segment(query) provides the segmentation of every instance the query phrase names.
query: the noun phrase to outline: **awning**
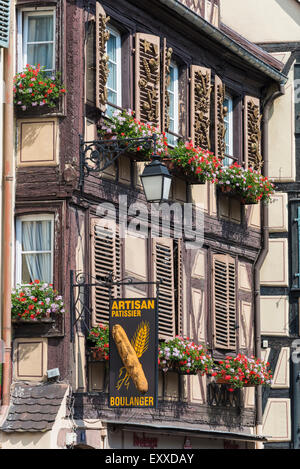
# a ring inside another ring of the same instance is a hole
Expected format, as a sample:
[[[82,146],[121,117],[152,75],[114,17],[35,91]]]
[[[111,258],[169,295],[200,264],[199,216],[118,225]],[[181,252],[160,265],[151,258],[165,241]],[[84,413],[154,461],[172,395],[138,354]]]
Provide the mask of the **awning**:
[[[103,419],[102,422],[107,424],[111,424],[121,426],[125,430],[136,431],[147,430],[158,431],[161,433],[176,433],[176,435],[191,436],[195,436],[230,440],[251,441],[267,442],[268,441],[266,437],[257,435],[237,432],[232,432],[224,430],[216,430],[203,428],[199,428],[199,426],[191,424],[183,426],[177,423],[173,425],[167,425],[162,422],[160,423],[147,423],[130,421],[114,420],[109,420]]]

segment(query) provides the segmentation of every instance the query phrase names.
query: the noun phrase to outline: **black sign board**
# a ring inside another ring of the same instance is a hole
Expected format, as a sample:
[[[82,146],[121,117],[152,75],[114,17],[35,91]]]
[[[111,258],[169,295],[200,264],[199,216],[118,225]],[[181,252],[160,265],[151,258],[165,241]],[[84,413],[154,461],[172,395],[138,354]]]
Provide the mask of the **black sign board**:
[[[153,298],[129,298],[124,299],[110,299],[109,346],[109,407],[119,408],[132,407],[157,407],[158,359],[157,300]]]

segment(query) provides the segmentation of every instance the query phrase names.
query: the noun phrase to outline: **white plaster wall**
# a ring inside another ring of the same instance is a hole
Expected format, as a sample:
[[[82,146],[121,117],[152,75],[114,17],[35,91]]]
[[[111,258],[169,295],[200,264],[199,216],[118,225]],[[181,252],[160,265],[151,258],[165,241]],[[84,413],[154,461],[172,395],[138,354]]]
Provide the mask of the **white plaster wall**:
[[[269,150],[269,154],[268,175],[271,180],[285,182],[291,182],[295,180],[295,149],[294,126],[294,67],[292,66],[288,75],[288,80],[285,86],[285,94],[275,100],[271,109],[269,124],[268,140]],[[299,28],[299,42],[300,40],[300,26]]]
[[[26,432],[22,432],[8,433],[0,432],[0,444],[2,449],[50,449],[51,436],[49,432],[44,433],[38,432],[34,433]]]
[[[220,13],[222,22],[242,35],[252,42],[276,43],[281,42],[299,41],[300,15],[300,4],[293,0],[221,0],[221,4]]]

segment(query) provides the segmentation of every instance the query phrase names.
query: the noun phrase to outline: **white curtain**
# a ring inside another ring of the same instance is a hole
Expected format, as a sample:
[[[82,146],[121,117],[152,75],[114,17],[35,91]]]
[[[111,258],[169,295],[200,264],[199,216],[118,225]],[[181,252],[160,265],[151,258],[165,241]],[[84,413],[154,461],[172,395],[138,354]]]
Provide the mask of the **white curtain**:
[[[37,279],[43,282],[50,283],[52,282],[52,258],[51,254],[52,238],[52,226],[51,221],[46,220],[44,221],[24,221],[22,224],[22,240],[23,262],[25,262],[32,281]],[[34,253],[30,253],[26,254],[26,251],[37,251]],[[49,252],[42,252],[47,251]]]
[[[53,41],[53,15],[45,15],[37,16],[28,16],[27,58],[27,62],[31,65],[35,65],[39,64],[49,70],[53,69],[53,42],[45,44],[44,41]]]

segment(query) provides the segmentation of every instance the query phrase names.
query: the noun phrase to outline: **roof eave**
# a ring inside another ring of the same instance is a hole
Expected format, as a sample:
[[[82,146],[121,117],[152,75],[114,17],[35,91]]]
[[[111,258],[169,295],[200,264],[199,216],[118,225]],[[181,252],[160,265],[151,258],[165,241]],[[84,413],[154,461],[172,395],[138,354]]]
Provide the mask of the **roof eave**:
[[[199,30],[207,34],[207,36],[216,41],[244,60],[265,75],[282,85],[286,84],[288,77],[273,67],[267,64],[246,49],[223,32],[185,6],[178,0],[158,0],[158,1],[176,12],[192,24]]]

